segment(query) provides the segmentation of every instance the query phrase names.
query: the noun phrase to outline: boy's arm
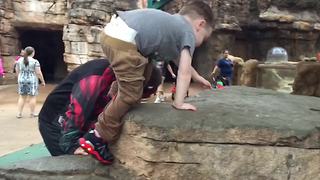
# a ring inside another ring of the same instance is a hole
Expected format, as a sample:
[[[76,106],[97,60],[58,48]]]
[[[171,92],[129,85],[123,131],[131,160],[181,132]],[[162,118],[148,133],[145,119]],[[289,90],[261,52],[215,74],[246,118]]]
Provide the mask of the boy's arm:
[[[191,110],[195,111],[196,109],[196,107],[190,104],[186,103],[184,103],[184,99],[186,95],[187,91],[189,87],[191,78],[192,70],[191,64],[192,58],[190,54],[189,49],[185,48],[186,49],[183,49],[180,55],[180,60],[179,64],[177,80],[176,91],[175,99],[173,103],[173,107],[178,108],[176,109]]]
[[[176,76],[173,71],[171,66],[168,62],[167,68],[170,73],[172,77],[172,78],[176,78]]]
[[[211,74],[210,75],[210,76],[214,76],[218,70],[220,68],[216,65],[213,70]]]
[[[206,88],[209,88],[210,90],[211,86],[211,85],[209,81],[208,81],[200,75],[198,73],[192,66],[191,69],[192,79],[197,82],[201,84]]]
[[[222,61],[217,61],[219,62],[215,65],[213,70],[211,74],[210,73],[210,78],[214,81],[216,81],[216,79],[215,79],[218,74],[219,76],[220,70],[220,62]]]

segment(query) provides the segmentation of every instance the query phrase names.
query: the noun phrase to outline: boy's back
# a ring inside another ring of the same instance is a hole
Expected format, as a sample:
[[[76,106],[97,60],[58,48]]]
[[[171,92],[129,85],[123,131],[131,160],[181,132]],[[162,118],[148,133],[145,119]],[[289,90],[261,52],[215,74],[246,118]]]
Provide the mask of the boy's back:
[[[182,16],[177,14],[173,15],[159,10],[151,9],[141,9],[137,10],[127,11],[122,11],[118,12],[120,18],[124,20],[128,26],[138,32],[135,39],[136,44],[139,51],[142,55],[147,56],[153,55],[153,53],[157,52],[161,59],[166,61],[175,60],[177,65],[178,63],[179,55],[183,48],[189,47],[191,57],[195,48],[195,36],[193,30],[191,26]]]

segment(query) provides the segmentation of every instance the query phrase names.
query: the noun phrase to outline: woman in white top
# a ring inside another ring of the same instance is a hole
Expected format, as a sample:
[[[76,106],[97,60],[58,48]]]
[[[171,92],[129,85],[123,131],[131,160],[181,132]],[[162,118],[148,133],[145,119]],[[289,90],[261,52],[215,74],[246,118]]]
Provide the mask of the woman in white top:
[[[17,118],[21,118],[22,116],[22,111],[27,97],[29,96],[29,102],[31,114],[31,117],[35,117],[39,116],[35,113],[36,97],[38,94],[38,88],[39,86],[38,81],[38,77],[40,80],[42,85],[45,86],[45,82],[41,71],[40,64],[37,60],[33,58],[35,51],[33,47],[29,46],[25,48],[24,56],[19,59],[16,66],[16,72],[18,75],[18,86],[19,84],[18,92],[20,96],[19,95],[18,106],[18,111]]]

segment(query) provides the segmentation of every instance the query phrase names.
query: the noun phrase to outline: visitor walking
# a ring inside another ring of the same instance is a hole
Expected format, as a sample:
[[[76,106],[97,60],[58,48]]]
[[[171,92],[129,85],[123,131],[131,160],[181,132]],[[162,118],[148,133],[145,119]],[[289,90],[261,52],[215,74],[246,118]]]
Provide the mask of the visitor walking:
[[[173,71],[172,67],[171,67],[170,63],[168,63],[164,61],[158,61],[157,63],[156,61],[156,66],[160,71],[162,78],[161,83],[158,87],[156,95],[156,99],[155,99],[154,103],[160,103],[165,101],[164,87],[164,83],[166,76],[167,73],[166,72],[168,71],[173,79],[175,80],[176,79],[176,75]]]
[[[37,60],[33,58],[35,51],[33,47],[29,46],[24,49],[24,52],[25,50],[24,56],[19,59],[16,66],[16,72],[18,75],[18,91],[19,95],[18,104],[18,112],[16,116],[17,118],[21,118],[22,116],[22,111],[26,101],[27,97],[29,97],[30,115],[30,117],[37,117],[38,115],[35,111],[36,101],[36,97],[38,94],[38,77],[40,80],[42,85],[45,86],[45,82],[41,71],[40,64]]]
[[[5,72],[3,64],[3,59],[1,55],[0,56],[0,83],[5,76]]]
[[[213,78],[213,82],[217,82],[220,81],[222,82],[224,86],[228,86],[232,85],[233,69],[233,64],[232,60],[228,58],[229,54],[229,51],[227,50],[226,49],[223,53],[223,58],[219,60],[218,61],[213,70],[210,76]],[[214,77],[217,73],[218,74],[216,78]]]

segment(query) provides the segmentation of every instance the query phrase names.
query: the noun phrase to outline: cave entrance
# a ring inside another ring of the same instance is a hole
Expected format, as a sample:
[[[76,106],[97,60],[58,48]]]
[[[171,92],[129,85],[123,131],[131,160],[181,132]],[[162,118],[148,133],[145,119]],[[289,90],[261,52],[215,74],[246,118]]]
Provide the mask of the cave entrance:
[[[241,57],[245,59],[253,59],[264,60],[266,55],[267,50],[263,51],[263,49],[261,49],[261,33],[262,32],[251,29],[248,29],[244,27],[243,26],[243,31],[239,32],[236,33],[235,41],[235,45],[236,53],[235,55]]]
[[[57,30],[38,30],[22,29],[18,29],[19,38],[20,44],[21,49],[26,47],[31,46],[35,48],[35,54],[34,58],[38,60],[41,66],[41,69],[46,82],[51,83],[57,83],[63,79],[68,74],[67,70],[67,66],[64,61],[63,55],[64,51],[64,44],[62,40],[63,31]]]
[[[317,40],[315,45],[315,49],[316,53],[319,53],[320,51],[320,35]]]

